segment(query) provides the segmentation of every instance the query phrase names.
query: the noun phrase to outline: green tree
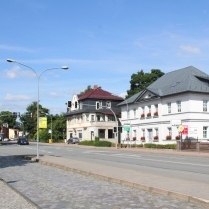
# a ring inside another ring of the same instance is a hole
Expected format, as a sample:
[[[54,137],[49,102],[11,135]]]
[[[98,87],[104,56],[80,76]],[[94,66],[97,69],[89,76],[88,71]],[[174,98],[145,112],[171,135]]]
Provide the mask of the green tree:
[[[20,116],[20,121],[22,125],[21,128],[21,130],[25,130],[24,131],[29,133],[29,138],[35,138],[35,135],[37,131],[37,102],[33,102],[29,104],[26,109],[26,112],[24,113]],[[42,107],[43,106],[39,104],[39,117],[41,117],[41,114],[44,113],[44,114],[49,112],[50,111],[46,108]],[[33,116],[27,116],[27,113],[31,114]]]
[[[63,137],[65,140],[66,135],[65,137],[66,131],[66,117],[64,113],[59,114],[61,115],[56,114],[54,117],[55,120],[53,122],[53,141],[56,141],[63,140]]]
[[[144,73],[144,71],[143,70],[139,71],[135,74],[132,74],[131,77],[130,86],[130,90],[127,90],[127,94],[126,99],[143,90],[159,78],[165,74],[160,70],[158,69],[153,69],[152,68],[151,73]]]
[[[87,92],[92,89],[91,86],[92,85],[88,85],[86,89],[82,92],[79,93],[82,94],[83,94]]]
[[[12,112],[7,111],[4,111],[0,112],[0,125],[1,127],[3,123],[7,123],[9,128],[14,128],[16,125],[16,118],[14,117],[13,116]]]

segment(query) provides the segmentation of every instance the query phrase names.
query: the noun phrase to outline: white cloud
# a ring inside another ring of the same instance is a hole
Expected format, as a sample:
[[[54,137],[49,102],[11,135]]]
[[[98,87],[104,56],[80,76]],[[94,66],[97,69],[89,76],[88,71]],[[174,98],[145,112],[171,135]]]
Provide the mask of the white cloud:
[[[124,93],[120,93],[119,96],[123,98],[125,98],[127,94],[127,92],[122,92]]]
[[[31,53],[32,52],[37,52],[38,50],[31,49],[23,47],[12,46],[4,45],[0,45],[0,49],[11,51],[16,51],[27,52]]]
[[[50,95],[50,97],[58,97],[59,95],[55,92],[51,92]]]
[[[36,76],[34,72],[27,70],[23,70],[18,66],[14,66],[14,67],[8,70],[5,70],[6,77],[13,79],[17,77],[32,77]]]
[[[5,97],[4,96],[4,100],[9,101],[26,101],[31,100],[31,98],[27,96],[23,95],[14,95],[7,93]]]
[[[189,45],[181,45],[180,47],[181,51],[188,52],[189,53],[200,54],[201,52],[199,48],[198,47],[194,47]]]

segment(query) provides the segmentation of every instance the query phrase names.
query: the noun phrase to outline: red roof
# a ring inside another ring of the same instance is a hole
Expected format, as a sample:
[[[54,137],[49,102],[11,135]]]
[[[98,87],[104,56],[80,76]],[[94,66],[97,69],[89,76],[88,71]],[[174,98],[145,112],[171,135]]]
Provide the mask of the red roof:
[[[90,99],[88,98],[93,99],[114,100],[118,100],[122,101],[124,100],[123,98],[113,94],[109,92],[102,89],[100,88],[102,87],[97,87],[99,88],[92,89],[86,92],[87,93],[79,94],[78,97],[79,100]]]

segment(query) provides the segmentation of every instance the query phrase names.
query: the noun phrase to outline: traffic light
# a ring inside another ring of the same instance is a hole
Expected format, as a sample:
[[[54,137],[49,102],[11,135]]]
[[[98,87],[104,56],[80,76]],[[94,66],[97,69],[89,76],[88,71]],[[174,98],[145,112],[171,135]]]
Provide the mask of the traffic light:
[[[116,133],[117,131],[117,127],[113,127],[113,132]]]
[[[17,118],[17,112],[13,112],[13,117]]]
[[[26,115],[28,117],[32,117],[32,113],[27,112]]]
[[[77,102],[75,102],[75,108],[77,108]]]
[[[100,105],[99,102],[96,102],[96,108],[97,110],[100,109]]]
[[[118,132],[122,133],[122,127],[120,125],[118,128]]]
[[[72,102],[70,101],[69,100],[67,104],[69,109],[70,107],[71,109]]]

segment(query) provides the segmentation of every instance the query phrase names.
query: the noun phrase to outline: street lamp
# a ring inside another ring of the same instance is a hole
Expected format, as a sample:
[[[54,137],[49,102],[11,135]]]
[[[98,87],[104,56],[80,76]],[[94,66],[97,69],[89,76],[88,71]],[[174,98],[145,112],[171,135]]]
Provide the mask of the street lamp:
[[[37,161],[39,158],[39,83],[41,75],[45,72],[49,70],[60,69],[62,69],[67,70],[68,68],[68,66],[64,66],[55,68],[50,68],[43,71],[39,74],[31,67],[27,65],[21,63],[11,59],[7,59],[7,62],[13,62],[26,67],[30,69],[36,74],[37,78],[37,85],[38,83],[37,88],[38,95],[37,98]]]
[[[116,140],[116,148],[117,150],[117,145],[119,137],[118,136],[118,132],[119,134],[118,129],[118,120],[113,110],[109,107],[107,107],[113,114],[115,118],[117,131],[116,130],[117,135]]]

